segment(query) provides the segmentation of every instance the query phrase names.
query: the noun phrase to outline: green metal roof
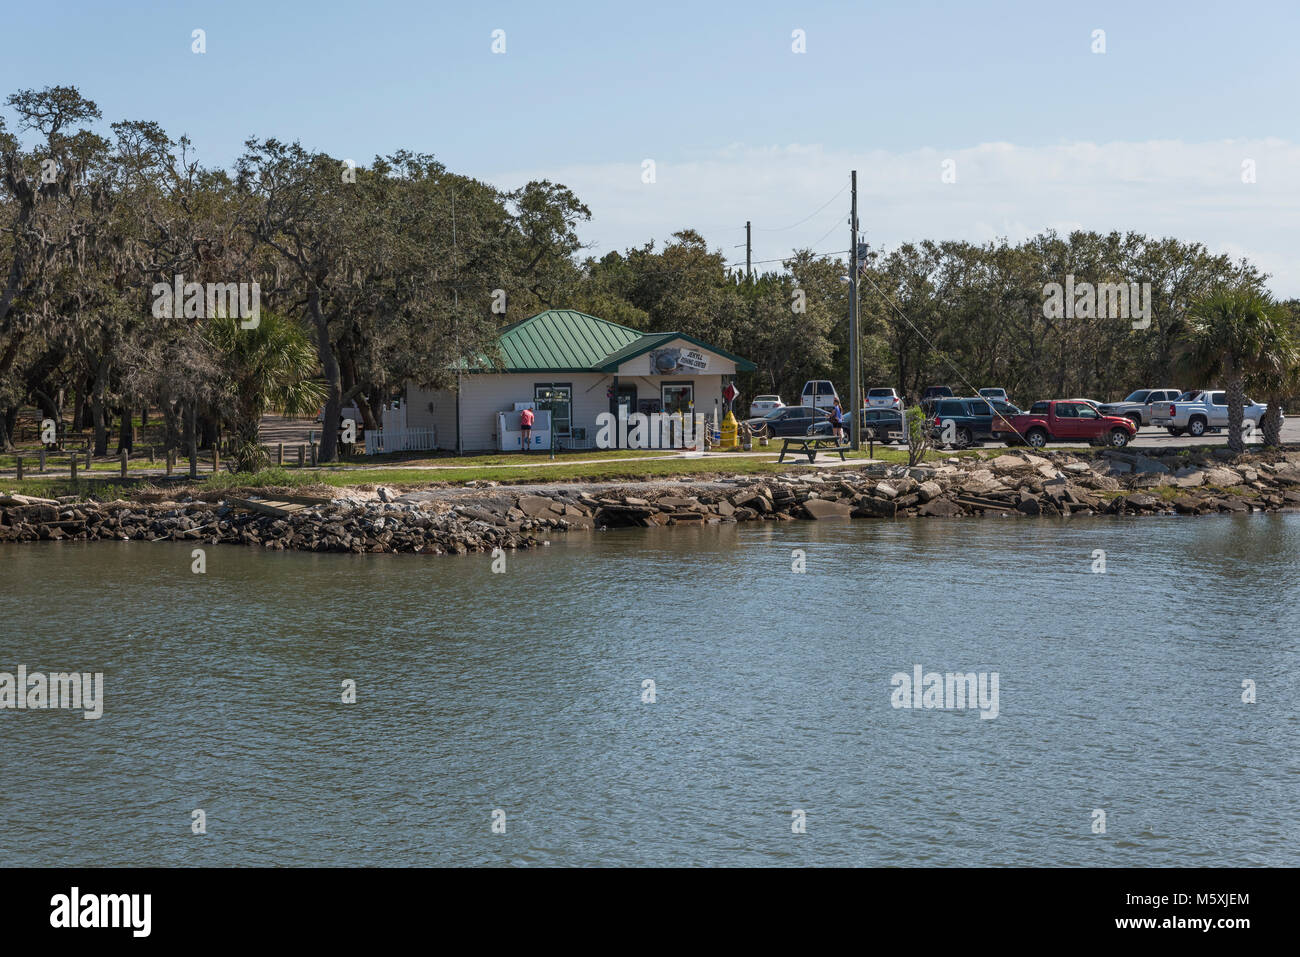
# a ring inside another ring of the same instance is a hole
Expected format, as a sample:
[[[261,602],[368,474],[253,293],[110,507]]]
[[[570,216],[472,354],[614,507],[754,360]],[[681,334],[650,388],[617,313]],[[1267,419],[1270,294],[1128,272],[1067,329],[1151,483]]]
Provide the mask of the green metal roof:
[[[674,339],[683,339],[736,362],[738,371],[755,371],[754,364],[694,338],[680,333],[647,333],[574,310],[553,308],[506,327],[496,340],[502,364],[498,369],[484,355],[469,364],[470,371],[537,372],[614,372],[623,363]]]
[[[641,338],[642,332],[574,310],[556,309],[545,311],[506,328],[498,338],[498,348],[506,372],[587,372],[606,356]]]

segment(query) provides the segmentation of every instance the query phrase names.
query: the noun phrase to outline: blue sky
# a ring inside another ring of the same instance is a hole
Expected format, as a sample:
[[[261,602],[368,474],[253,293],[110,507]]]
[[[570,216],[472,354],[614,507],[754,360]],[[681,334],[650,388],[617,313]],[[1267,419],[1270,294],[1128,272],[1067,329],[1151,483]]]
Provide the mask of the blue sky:
[[[846,247],[846,195],[800,224],[841,190],[851,166],[860,170],[863,225],[870,241],[891,245],[906,239],[1023,237],[1045,228],[1135,229],[1202,241],[1210,248],[1249,256],[1275,275],[1275,291],[1300,296],[1296,248],[1285,227],[1300,209],[1294,41],[1300,21],[1297,3],[822,3],[530,3],[346,2],[56,3],[12,6],[0,90],[72,83],[100,103],[106,118],[156,119],[173,134],[187,133],[210,164],[230,164],[249,135],[275,135],[361,162],[400,147],[433,153],[451,168],[509,188],[537,176],[565,181],[592,207],[593,221],[583,232],[596,251],[639,243],[691,224],[732,256],[747,218],[755,222],[755,259],[780,258],[798,244],[829,252]],[[191,52],[191,30],[206,30],[207,53]],[[492,31],[505,30],[506,54],[492,54]],[[1090,51],[1096,29],[1105,30],[1105,54]],[[806,54],[791,51],[796,28],[806,35]],[[655,183],[640,179],[645,159],[655,161]],[[956,182],[941,182],[943,161],[953,160]],[[1242,162],[1254,162],[1256,182],[1242,183]]]

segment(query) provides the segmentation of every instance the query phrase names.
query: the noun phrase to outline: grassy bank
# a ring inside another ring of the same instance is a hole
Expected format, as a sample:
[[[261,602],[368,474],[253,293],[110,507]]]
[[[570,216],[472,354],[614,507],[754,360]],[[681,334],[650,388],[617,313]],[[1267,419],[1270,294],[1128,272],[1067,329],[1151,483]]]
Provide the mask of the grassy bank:
[[[169,480],[154,476],[123,482],[118,476],[99,478],[82,474],[74,487],[67,476],[26,478],[21,482],[0,477],[0,488],[34,496],[92,495],[99,499],[128,498],[135,492],[157,488],[185,488],[200,491],[219,491],[231,489],[332,487],[337,488],[387,486],[407,489],[482,481],[516,484],[598,481],[650,481],[682,478],[703,480],[720,476],[756,476],[786,473],[808,468],[803,457],[778,464],[774,458],[747,457],[655,458],[645,454],[629,458],[625,452],[616,460],[601,462],[534,459],[527,468],[512,467],[513,461],[429,470],[412,467],[416,462],[403,462],[401,466],[366,468],[347,467],[275,468],[256,473],[201,473],[195,481],[182,474]],[[874,460],[906,464],[907,456],[903,450],[875,448]],[[847,455],[851,461],[867,461],[866,449]],[[951,453],[930,452],[928,462],[949,457]],[[530,458],[526,456],[502,456],[494,458],[513,460]],[[834,470],[820,470],[833,475]]]

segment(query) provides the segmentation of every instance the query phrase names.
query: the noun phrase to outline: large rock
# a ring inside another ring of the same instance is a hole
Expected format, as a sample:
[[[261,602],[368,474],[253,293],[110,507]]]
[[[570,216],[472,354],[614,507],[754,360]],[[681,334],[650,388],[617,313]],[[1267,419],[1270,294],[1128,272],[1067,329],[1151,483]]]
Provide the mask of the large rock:
[[[935,498],[922,505],[917,511],[917,515],[936,517],[955,517],[963,514],[962,508],[950,499],[944,498]]]
[[[1234,469],[1223,467],[1213,467],[1205,472],[1205,484],[1220,487],[1229,487],[1241,484],[1243,480],[1241,475]]]
[[[1149,510],[1157,508],[1160,504],[1160,500],[1153,496],[1142,493],[1137,493],[1126,496],[1126,501],[1129,506],[1136,509]]]
[[[809,499],[802,506],[809,518],[816,520],[841,519],[847,519],[851,517],[852,510],[847,504],[821,499]]]
[[[554,502],[548,498],[531,495],[521,495],[518,502],[518,508],[530,517],[535,518],[550,517],[558,513],[558,509],[553,509]]]
[[[883,517],[892,518],[897,516],[897,504],[892,500],[867,496],[859,496],[851,513],[854,518],[873,517]]]
[[[994,458],[987,463],[994,473],[1003,474],[1031,467],[1031,463],[1024,458],[1016,455],[1003,454]],[[1046,464],[1046,460],[1038,459],[1042,463]]]
[[[698,499],[694,497],[668,496],[663,496],[656,500],[656,504],[663,508],[674,510],[682,510],[689,509],[698,504]]]
[[[941,486],[933,480],[929,480],[921,483],[917,490],[921,502],[928,503],[937,498],[942,492]]]

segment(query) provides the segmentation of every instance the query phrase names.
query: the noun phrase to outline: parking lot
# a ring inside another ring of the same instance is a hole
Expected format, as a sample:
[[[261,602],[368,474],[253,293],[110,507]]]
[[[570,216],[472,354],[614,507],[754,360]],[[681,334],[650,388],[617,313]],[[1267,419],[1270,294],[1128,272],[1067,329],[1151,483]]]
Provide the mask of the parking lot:
[[[1227,429],[1217,433],[1208,433],[1199,439],[1194,439],[1186,435],[1177,437],[1171,436],[1164,428],[1144,427],[1139,432],[1137,437],[1131,444],[1137,447],[1183,447],[1188,445],[1217,444],[1227,444]],[[1286,418],[1283,423],[1281,437],[1282,443],[1300,443],[1300,418]],[[1263,435],[1257,430],[1252,444],[1259,444]]]

